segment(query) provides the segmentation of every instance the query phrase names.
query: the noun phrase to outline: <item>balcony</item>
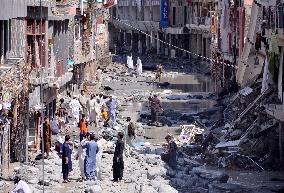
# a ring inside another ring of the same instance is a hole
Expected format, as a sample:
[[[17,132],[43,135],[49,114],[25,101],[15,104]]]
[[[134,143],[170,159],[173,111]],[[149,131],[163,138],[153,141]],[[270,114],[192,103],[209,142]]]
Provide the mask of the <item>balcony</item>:
[[[29,22],[27,25],[26,32],[28,35],[38,35],[42,34],[40,33],[45,34],[45,22],[42,23],[42,28],[40,28],[40,24],[39,22],[35,23],[34,22],[32,23]]]
[[[190,25],[190,28],[194,30],[199,30],[209,32],[211,29],[211,18],[209,17],[193,17],[192,21]]]

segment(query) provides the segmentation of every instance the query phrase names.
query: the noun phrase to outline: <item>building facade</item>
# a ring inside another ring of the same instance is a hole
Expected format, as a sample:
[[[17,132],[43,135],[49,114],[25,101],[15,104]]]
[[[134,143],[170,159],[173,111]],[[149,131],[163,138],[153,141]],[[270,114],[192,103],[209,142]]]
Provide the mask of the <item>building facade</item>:
[[[43,115],[52,118],[55,114],[58,101],[67,91],[76,92],[83,87],[83,83],[95,81],[95,72],[98,65],[108,65],[110,61],[110,56],[108,50],[108,34],[107,28],[108,18],[105,13],[109,10],[103,6],[103,2],[97,1],[52,0],[42,1],[41,7],[39,0],[0,0],[1,5],[0,12],[0,70],[1,76],[0,80],[1,86],[1,116],[0,143],[1,147],[0,155],[2,168],[6,168],[10,160],[19,161],[26,161],[28,157],[28,149],[35,150],[39,150],[40,134],[40,126]],[[43,112],[42,116],[39,112]]]

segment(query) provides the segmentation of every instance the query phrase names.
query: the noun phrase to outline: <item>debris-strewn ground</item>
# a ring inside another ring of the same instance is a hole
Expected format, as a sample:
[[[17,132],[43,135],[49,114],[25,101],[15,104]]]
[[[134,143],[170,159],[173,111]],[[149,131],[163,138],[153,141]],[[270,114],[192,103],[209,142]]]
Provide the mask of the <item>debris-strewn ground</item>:
[[[98,135],[103,130],[113,137],[118,130],[124,130],[126,126],[125,117],[130,116],[137,124],[137,150],[126,151],[124,179],[120,183],[112,182],[112,156],[111,151],[104,152],[102,160],[102,180],[94,182],[79,182],[80,177],[78,161],[73,158],[73,171],[70,177],[72,182],[62,185],[61,160],[54,151],[49,160],[45,160],[45,192],[51,193],[80,192],[111,193],[123,192],[136,193],[226,193],[236,192],[245,193],[259,193],[282,192],[284,187],[282,174],[274,173],[263,174],[258,172],[259,167],[252,161],[258,162],[243,151],[251,146],[237,146],[229,141],[236,141],[247,132],[251,119],[264,115],[268,119],[258,108],[259,100],[251,111],[232,127],[227,124],[233,122],[259,94],[259,88],[253,88],[253,92],[245,96],[236,97],[236,100],[217,100],[217,96],[210,90],[204,89],[199,85],[201,80],[190,77],[190,83],[198,85],[188,88],[201,89],[192,91],[185,91],[183,86],[177,86],[179,82],[171,81],[177,77],[194,76],[190,74],[168,72],[164,74],[163,82],[169,82],[158,86],[153,82],[155,75],[151,72],[145,72],[143,77],[137,78],[133,75],[127,74],[124,65],[116,64],[106,70],[102,89],[106,94],[115,95],[120,102],[118,124],[115,131],[110,128],[102,128],[94,130]],[[169,132],[178,139],[181,130],[179,126],[183,124],[191,124],[194,123],[204,129],[204,133],[196,137],[196,141],[192,143],[179,143],[178,162],[178,171],[173,171],[160,160],[160,154],[163,150],[162,145],[165,135]],[[42,160],[33,160],[28,164],[22,164],[14,171],[30,184],[35,193],[42,192]],[[165,111],[160,115],[161,127],[156,127],[148,124],[149,112],[147,99],[153,92],[158,93]],[[13,186],[12,181],[0,181],[0,192],[9,192]],[[76,127],[71,126],[68,133],[76,136],[78,131]],[[250,134],[246,136],[246,140],[254,140],[256,136]],[[77,137],[74,137],[75,148],[78,144]],[[76,148],[72,155],[75,159]],[[260,140],[266,136],[259,135]],[[243,170],[253,169],[253,172]],[[145,146],[145,142],[151,145]],[[229,146],[223,145],[229,142]]]

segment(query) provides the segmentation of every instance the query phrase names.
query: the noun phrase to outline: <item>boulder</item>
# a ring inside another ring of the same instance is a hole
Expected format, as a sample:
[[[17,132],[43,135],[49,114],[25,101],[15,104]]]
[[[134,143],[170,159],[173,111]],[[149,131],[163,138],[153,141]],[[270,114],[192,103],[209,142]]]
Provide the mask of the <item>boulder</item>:
[[[154,187],[147,185],[142,185],[140,190],[139,193],[158,193],[155,189]]]
[[[169,185],[167,184],[162,184],[159,188],[158,193],[178,193],[178,191]]]
[[[85,192],[92,193],[102,193],[103,192],[102,188],[98,185],[94,185],[90,187],[85,190]]]
[[[159,176],[164,176],[166,175],[166,171],[165,169],[160,167],[161,168],[157,167],[152,167],[148,169],[147,174],[147,179],[152,180]]]
[[[211,170],[207,169],[203,167],[194,167],[191,171],[200,177],[207,180],[212,181],[216,181],[221,183],[225,183],[227,182],[229,178],[228,174],[223,173],[223,172]]]
[[[218,183],[216,184],[211,184],[209,187],[209,192],[228,193],[226,192],[235,193],[245,193],[247,192],[241,185],[229,183]]]

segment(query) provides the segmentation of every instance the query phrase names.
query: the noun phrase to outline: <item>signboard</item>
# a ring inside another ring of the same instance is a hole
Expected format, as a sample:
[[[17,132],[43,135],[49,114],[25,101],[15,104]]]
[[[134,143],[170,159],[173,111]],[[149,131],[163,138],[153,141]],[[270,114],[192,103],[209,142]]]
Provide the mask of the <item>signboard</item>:
[[[169,0],[161,0],[160,9],[160,27],[163,28],[167,28],[169,25],[169,17],[168,19],[169,13]]]

